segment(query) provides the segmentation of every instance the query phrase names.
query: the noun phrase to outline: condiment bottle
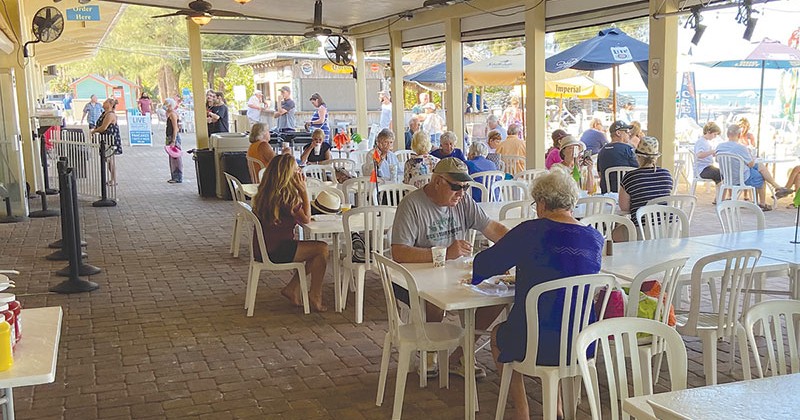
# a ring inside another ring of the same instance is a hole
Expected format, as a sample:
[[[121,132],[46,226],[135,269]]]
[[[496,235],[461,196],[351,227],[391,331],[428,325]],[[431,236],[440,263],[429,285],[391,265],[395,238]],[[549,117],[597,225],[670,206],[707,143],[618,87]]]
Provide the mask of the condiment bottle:
[[[7,370],[13,366],[13,356],[11,342],[11,326],[6,322],[5,317],[0,317],[0,371],[4,371]]]
[[[22,322],[21,311],[22,307],[20,303],[16,299],[15,295],[10,293],[0,293],[0,304],[8,304],[8,309],[14,313],[14,323],[13,325],[15,342],[19,342],[22,336]]]
[[[16,337],[14,325],[15,325],[15,316],[13,311],[9,310],[8,304],[4,303],[0,303],[0,318],[4,319],[11,327],[10,336],[10,341],[12,348],[16,345]]]

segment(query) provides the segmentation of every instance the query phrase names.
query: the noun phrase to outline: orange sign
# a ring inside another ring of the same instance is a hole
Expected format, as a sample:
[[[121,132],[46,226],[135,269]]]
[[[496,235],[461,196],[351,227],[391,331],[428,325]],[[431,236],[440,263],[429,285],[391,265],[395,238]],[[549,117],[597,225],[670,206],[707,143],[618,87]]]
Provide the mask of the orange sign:
[[[378,63],[372,63],[370,67],[371,71],[376,73],[381,71],[381,65]]]

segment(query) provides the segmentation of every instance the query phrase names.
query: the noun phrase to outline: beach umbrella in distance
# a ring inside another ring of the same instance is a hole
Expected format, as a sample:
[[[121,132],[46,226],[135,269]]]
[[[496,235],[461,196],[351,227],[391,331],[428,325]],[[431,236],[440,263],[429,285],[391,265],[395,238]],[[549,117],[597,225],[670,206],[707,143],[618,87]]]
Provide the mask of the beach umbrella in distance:
[[[721,60],[696,63],[709,67],[734,68],[761,69],[760,97],[759,101],[758,124],[757,151],[760,151],[761,124],[763,105],[763,96],[765,72],[766,69],[783,69],[800,68],[800,50],[782,44],[778,41],[766,38],[760,42],[756,46],[746,57],[727,60]]]
[[[446,83],[446,63],[442,62],[412,74],[406,75],[403,79],[408,82],[415,82],[425,87],[424,84],[442,84]],[[466,58],[462,59],[463,67],[473,63],[472,61]]]
[[[545,70],[553,74],[570,68],[580,70],[600,70],[612,68],[613,74],[613,80],[612,87],[613,93],[612,108],[616,120],[616,67],[621,64],[634,63],[646,86],[649,55],[649,45],[631,37],[618,28],[610,28],[599,31],[598,35],[545,59]]]

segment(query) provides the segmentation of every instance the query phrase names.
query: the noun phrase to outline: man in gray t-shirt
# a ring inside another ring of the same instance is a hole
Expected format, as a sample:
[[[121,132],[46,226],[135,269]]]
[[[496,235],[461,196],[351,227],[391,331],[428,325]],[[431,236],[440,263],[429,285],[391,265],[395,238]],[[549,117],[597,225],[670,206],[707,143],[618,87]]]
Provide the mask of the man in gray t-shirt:
[[[480,231],[490,241],[496,242],[509,231],[501,224],[488,218],[485,213],[466,192],[472,179],[464,162],[456,158],[444,158],[435,166],[431,181],[422,188],[407,195],[398,206],[392,228],[392,258],[399,263],[411,263],[432,262],[432,246],[447,246],[447,259],[454,259],[459,257],[472,255],[472,244],[465,239],[470,228]],[[476,312],[476,329],[486,330],[504,308],[500,306],[479,308]],[[426,307],[426,316],[428,321],[436,322],[443,320],[443,310],[427,302]],[[450,365],[458,369],[462,353],[458,348],[450,357]],[[398,299],[408,303],[408,296],[406,290],[395,285],[395,294]]]
[[[287,130],[294,131],[296,126],[296,120],[295,116],[296,106],[291,96],[291,88],[287,86],[283,86],[280,90],[282,97],[278,111],[274,113],[274,118],[277,118],[277,122],[276,129],[279,131],[285,131]]]

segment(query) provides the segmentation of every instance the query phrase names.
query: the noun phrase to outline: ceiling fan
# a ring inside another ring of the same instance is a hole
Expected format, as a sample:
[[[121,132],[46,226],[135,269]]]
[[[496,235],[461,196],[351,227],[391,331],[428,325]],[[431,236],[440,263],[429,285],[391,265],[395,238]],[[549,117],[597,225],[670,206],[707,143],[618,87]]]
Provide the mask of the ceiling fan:
[[[208,23],[212,17],[246,17],[242,13],[223,10],[217,10],[213,9],[213,5],[207,1],[203,0],[193,0],[188,5],[188,9],[180,9],[172,13],[154,16],[151,18],[159,18],[177,16],[187,16],[200,26]]]
[[[319,36],[329,36],[334,32],[329,28],[323,27],[322,20],[322,0],[316,0],[314,10],[314,18],[312,26],[308,31],[304,33],[304,37],[311,38]]]

